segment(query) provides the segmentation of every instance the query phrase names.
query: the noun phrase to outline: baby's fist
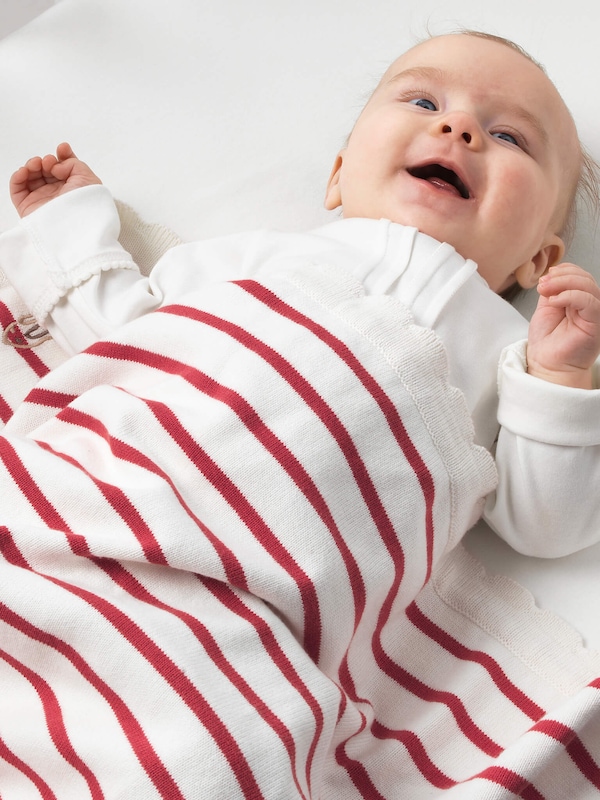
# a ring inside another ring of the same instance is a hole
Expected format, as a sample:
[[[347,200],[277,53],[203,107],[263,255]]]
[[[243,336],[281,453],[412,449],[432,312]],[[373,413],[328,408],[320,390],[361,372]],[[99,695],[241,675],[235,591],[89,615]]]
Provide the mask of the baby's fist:
[[[592,366],[600,353],[600,288],[591,274],[575,265],[566,263],[551,268],[540,280],[538,287],[540,298],[530,324],[527,352],[528,373],[546,380],[577,388],[593,388]]]

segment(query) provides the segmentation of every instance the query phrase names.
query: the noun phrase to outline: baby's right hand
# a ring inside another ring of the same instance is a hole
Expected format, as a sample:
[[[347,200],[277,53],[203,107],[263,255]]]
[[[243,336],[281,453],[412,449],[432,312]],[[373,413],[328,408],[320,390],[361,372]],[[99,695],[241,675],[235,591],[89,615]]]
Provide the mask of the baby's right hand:
[[[11,199],[20,217],[25,216],[58,196],[74,189],[93,184],[102,184],[100,180],[85,163],[79,160],[68,143],[62,143],[57,146],[56,156],[50,154],[43,157],[36,156],[28,160],[26,164],[15,172],[10,179],[10,193]]]

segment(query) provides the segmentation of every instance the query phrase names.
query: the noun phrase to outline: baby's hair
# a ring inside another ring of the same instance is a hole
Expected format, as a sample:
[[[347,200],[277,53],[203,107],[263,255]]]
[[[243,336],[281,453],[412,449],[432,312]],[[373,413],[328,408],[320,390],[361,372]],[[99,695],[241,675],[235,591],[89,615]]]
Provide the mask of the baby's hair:
[[[579,204],[583,204],[593,220],[597,221],[600,214],[600,166],[580,141],[581,159],[580,172],[567,214],[562,233],[566,246],[570,245],[574,237],[576,228]]]

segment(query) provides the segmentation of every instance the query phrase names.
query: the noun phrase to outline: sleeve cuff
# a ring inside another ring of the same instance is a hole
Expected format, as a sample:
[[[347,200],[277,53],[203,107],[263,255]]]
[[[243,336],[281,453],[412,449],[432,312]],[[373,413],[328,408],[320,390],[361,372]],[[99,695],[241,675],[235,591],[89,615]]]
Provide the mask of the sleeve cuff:
[[[120,227],[119,216],[111,195],[103,185],[95,185],[74,190],[53,200],[22,219],[18,227],[0,236],[0,264],[12,284],[38,321],[43,321],[62,296],[91,276],[115,267],[137,269],[131,257],[118,242]]]
[[[498,420],[501,426],[519,436],[548,444],[574,447],[600,445],[600,389],[586,390],[560,386],[529,375],[526,368],[526,341],[522,341],[506,348],[501,355],[499,367],[499,397]]]

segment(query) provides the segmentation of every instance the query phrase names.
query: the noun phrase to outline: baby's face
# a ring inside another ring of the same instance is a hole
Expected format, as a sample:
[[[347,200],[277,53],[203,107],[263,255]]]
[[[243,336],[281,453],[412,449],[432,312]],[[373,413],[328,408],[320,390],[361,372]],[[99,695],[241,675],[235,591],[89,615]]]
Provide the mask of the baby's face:
[[[358,120],[347,145],[337,157],[327,190],[326,207],[335,208],[342,204],[344,217],[384,218],[417,228],[438,240],[451,243],[462,256],[473,259],[492,289],[498,292],[518,281],[523,286],[533,286],[550,261],[560,260],[564,248],[558,234],[579,169],[580,151],[574,124],[558,92],[543,72],[523,55],[501,43],[467,35],[451,35],[430,39],[407,52],[390,66]]]

